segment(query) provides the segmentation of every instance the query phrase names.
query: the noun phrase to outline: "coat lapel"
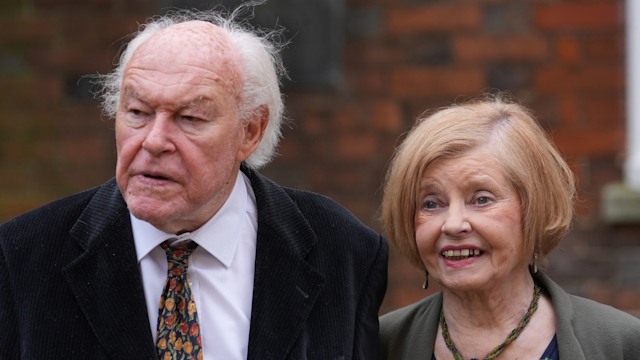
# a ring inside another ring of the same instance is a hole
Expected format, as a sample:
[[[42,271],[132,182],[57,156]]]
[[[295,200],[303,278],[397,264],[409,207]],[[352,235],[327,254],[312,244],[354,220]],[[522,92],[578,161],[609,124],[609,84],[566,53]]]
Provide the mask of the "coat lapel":
[[[128,211],[113,179],[99,190],[71,231],[71,236],[76,239],[83,252],[63,270],[65,277],[97,338],[112,359],[156,359],[155,349],[150,330],[140,272],[138,267]]]
[[[317,242],[317,237],[290,197],[277,185],[253,172],[243,169],[249,175],[256,197],[258,208],[258,233],[254,287],[248,355],[248,359],[284,359],[298,338],[319,294],[325,286],[325,278],[304,259]]]
[[[543,271],[538,271],[534,277],[540,284],[544,291],[547,291],[550,297],[557,316],[556,323],[556,334],[559,347],[559,354],[561,359],[569,358],[571,359],[582,360],[586,359],[579,341],[574,330],[574,320],[575,314],[572,302],[567,293],[547,276]]]

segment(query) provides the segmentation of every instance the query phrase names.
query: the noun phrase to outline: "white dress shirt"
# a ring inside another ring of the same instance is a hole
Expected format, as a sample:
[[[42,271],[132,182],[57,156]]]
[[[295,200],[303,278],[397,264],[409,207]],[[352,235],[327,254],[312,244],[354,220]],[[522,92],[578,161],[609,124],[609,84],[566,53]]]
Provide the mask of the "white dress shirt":
[[[240,171],[228,199],[216,214],[200,228],[190,233],[177,235],[164,233],[146,222],[131,216],[134,240],[142,277],[151,331],[156,339],[159,302],[167,274],[167,264],[166,253],[159,245],[167,239],[178,242],[191,239],[199,245],[191,255],[188,270],[188,279],[196,305],[203,344],[204,360],[220,359],[229,360],[247,358],[253,289],[257,235],[257,213],[255,197],[248,178]]]

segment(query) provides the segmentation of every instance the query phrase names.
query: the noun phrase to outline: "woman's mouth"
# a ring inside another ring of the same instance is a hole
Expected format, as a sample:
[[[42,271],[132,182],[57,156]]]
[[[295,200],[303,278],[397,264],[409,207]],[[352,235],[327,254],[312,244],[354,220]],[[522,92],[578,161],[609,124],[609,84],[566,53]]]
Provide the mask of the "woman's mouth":
[[[467,259],[473,257],[481,256],[483,253],[483,251],[476,249],[457,249],[455,250],[446,250],[441,252],[441,254],[445,259],[452,260],[460,260]]]

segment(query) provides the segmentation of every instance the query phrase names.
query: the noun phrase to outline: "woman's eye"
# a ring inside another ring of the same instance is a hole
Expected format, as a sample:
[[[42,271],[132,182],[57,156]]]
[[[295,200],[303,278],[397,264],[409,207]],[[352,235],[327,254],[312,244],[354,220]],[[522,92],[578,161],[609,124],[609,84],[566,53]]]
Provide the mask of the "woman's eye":
[[[427,200],[423,202],[423,207],[426,209],[433,209],[437,208],[437,204],[435,201],[431,200]]]
[[[485,205],[489,203],[490,201],[489,197],[483,196],[481,196],[476,199],[476,204],[481,205]]]

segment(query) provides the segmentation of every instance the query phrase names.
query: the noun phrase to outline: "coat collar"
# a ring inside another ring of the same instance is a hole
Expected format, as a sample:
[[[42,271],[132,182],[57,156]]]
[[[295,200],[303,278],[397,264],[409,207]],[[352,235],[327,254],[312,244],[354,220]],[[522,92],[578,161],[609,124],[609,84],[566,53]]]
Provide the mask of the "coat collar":
[[[70,232],[71,237],[75,239],[84,252],[63,269],[63,273],[101,346],[113,359],[128,359],[134,352],[137,359],[156,359],[155,348],[149,328],[149,324],[139,268],[137,263],[128,211],[113,178],[99,188]]]
[[[318,242],[318,238],[290,195],[281,187],[243,166],[242,170],[249,177],[255,194],[258,209],[258,235],[253,300],[248,355],[248,359],[280,359],[285,358],[299,336],[310,313],[318,297],[325,285],[325,277],[308,263],[305,258]]]

